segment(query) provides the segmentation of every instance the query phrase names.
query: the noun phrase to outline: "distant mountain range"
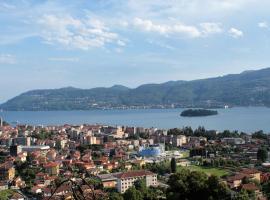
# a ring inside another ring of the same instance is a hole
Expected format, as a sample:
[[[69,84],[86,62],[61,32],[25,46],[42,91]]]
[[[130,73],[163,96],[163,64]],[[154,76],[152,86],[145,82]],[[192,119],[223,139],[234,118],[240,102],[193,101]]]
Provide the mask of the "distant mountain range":
[[[28,110],[32,111],[47,110],[86,110],[93,109],[134,108],[157,108],[180,107],[224,107],[225,105],[234,106],[270,106],[270,68],[260,70],[246,71],[240,74],[233,74],[220,77],[197,80],[189,81],[171,81],[160,84],[145,84],[133,89],[120,85],[116,85],[109,88],[102,87],[90,89],[81,89],[70,87],[58,89],[33,90],[29,91],[9,100],[5,103],[0,105],[0,109],[7,110]]]

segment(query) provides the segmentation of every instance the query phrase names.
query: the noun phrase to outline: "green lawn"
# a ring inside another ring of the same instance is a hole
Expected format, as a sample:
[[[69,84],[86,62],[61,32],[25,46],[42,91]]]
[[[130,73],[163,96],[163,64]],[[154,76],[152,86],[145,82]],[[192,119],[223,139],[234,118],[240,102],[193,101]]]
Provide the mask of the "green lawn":
[[[14,192],[12,190],[8,189],[9,190],[4,190],[0,191],[0,199],[2,200],[6,200],[10,199],[10,198]]]
[[[225,169],[216,168],[206,167],[200,166],[190,165],[192,166],[188,166],[187,168],[192,171],[198,171],[206,173],[208,175],[214,175],[220,177],[226,175],[230,174],[229,173],[229,171]]]
[[[190,154],[189,151],[185,151],[181,152],[183,155],[182,159],[183,158],[188,158]]]

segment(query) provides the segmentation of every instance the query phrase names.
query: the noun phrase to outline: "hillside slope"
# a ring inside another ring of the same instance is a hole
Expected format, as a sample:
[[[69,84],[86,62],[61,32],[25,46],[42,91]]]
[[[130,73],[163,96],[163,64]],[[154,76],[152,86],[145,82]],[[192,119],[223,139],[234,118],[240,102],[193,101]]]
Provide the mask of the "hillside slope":
[[[35,90],[24,93],[8,101],[0,106],[4,110],[80,110],[112,108],[127,107],[162,107],[160,106],[170,107],[172,104],[177,107],[208,107],[229,105],[234,106],[270,106],[270,68],[253,71],[246,71],[240,74],[236,74],[213,78],[190,81],[171,81],[160,84],[145,84],[133,89],[128,88],[124,86],[118,85],[108,88],[79,89],[70,87],[58,89],[40,90]]]

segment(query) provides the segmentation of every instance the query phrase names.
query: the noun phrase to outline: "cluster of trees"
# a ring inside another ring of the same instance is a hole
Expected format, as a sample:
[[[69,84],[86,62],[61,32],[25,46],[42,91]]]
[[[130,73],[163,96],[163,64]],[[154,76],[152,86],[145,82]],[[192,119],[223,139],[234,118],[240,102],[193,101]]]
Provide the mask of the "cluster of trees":
[[[214,176],[207,176],[205,173],[196,171],[191,171],[187,169],[181,169],[180,171],[170,176],[168,183],[169,187],[166,192],[166,198],[169,200],[177,200],[181,199],[190,200],[198,200],[196,199],[205,200],[224,200],[228,199],[235,200],[247,200],[254,199],[254,193],[245,191],[246,190],[241,190],[238,192],[233,192],[223,183],[221,181],[218,177]],[[268,187],[269,192],[270,190],[270,181]]]
[[[181,114],[181,116],[186,117],[204,116],[217,115],[218,113],[218,112],[214,110],[200,109],[186,109],[188,110],[184,110]]]
[[[85,150],[90,149],[93,151],[101,151],[104,147],[104,145],[97,144],[94,144],[90,145],[80,145],[75,148],[80,151],[82,154]]]
[[[238,131],[233,131],[225,130],[222,132],[217,133],[216,131],[212,130],[206,130],[204,127],[200,126],[198,128],[194,130],[190,127],[185,127],[181,129],[179,128],[175,128],[168,130],[168,135],[181,135],[201,137],[205,137],[209,140],[214,140],[229,137],[237,138],[238,137],[242,137],[248,134],[243,132],[239,133]],[[252,138],[257,139],[262,139],[266,140],[268,138],[268,134],[267,134],[262,131],[258,131],[251,134]]]
[[[155,163],[148,163],[145,165],[145,169],[146,169],[153,172],[154,173],[156,173],[160,175],[164,175],[170,173],[171,173],[171,163],[167,161],[161,161],[163,162]]]
[[[214,176],[208,177],[205,173],[194,171],[190,171],[186,169],[183,169],[176,173],[170,176],[168,183],[169,187],[166,194],[168,200],[176,200],[180,199],[193,200],[199,199],[204,200],[214,199],[216,200],[229,198],[231,195],[230,191],[225,184],[221,183],[218,177]]]
[[[185,127],[181,129],[177,128],[172,129],[168,130],[168,135],[181,135],[201,137],[205,137],[209,140],[213,140],[228,137],[240,137],[246,133],[238,133],[237,131],[233,131],[225,130],[222,132],[218,133],[214,130],[206,130],[204,127],[200,126],[198,128],[194,130],[190,127]]]
[[[3,200],[9,200],[12,195],[13,195],[14,191],[9,189],[5,190],[0,191],[0,199]]]
[[[54,135],[53,131],[48,131],[44,129],[40,129],[42,130],[40,132],[36,132],[36,131],[32,133],[32,137],[42,140],[48,139],[52,139],[53,134]]]
[[[261,131],[258,131],[252,134],[252,138],[257,139],[261,139],[266,140],[268,138],[268,134],[264,133],[261,129]]]
[[[207,176],[204,172],[192,171],[184,168],[179,171],[171,175],[167,183],[169,187],[166,189],[146,187],[146,182],[144,178],[135,182],[134,186],[128,189],[124,194],[120,194],[116,192],[111,192],[109,198],[111,200],[153,200],[160,199],[177,200],[181,199],[190,200],[223,200],[227,199],[238,200],[248,200],[253,199],[254,195],[253,193],[250,193],[244,190],[240,190],[239,192],[233,192],[228,188],[226,184],[222,183],[218,177],[214,176]],[[264,185],[264,192],[270,191],[270,182]],[[171,167],[173,170],[175,161],[173,158],[171,161]]]
[[[258,149],[257,154],[257,160],[261,162],[265,162],[267,160],[268,156],[268,150],[264,147],[262,147]]]
[[[217,159],[212,159],[208,161],[209,160],[204,160],[202,163],[203,166],[208,167],[239,167],[240,165],[240,163],[236,161],[227,159],[219,158],[215,158]]]
[[[27,158],[27,162],[20,162],[20,161],[15,163],[16,174],[21,177],[25,182],[27,186],[27,189],[32,189],[30,188],[34,185],[33,184],[36,174],[41,170],[38,168],[32,167],[29,161],[29,155]]]
[[[115,192],[110,193],[109,199],[112,200],[153,200],[164,199],[165,197],[165,193],[164,189],[155,187],[147,187],[146,184],[146,180],[144,179],[140,179],[142,180],[137,180],[134,184],[134,186],[129,188],[124,194],[120,194]]]

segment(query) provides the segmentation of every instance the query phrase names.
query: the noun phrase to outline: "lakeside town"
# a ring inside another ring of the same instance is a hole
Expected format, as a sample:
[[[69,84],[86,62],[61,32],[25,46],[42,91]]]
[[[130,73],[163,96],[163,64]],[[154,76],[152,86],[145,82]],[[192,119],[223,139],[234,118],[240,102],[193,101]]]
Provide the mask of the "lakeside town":
[[[22,125],[11,126],[1,118],[0,125],[0,199],[22,200],[31,199],[155,199],[205,199],[266,199],[270,197],[270,164],[268,157],[270,137],[261,131],[250,134],[227,131],[219,132],[212,130],[205,130],[202,126],[193,131],[190,127],[177,128],[166,130],[162,130],[155,128],[131,127],[123,126],[87,125],[38,126]]]

